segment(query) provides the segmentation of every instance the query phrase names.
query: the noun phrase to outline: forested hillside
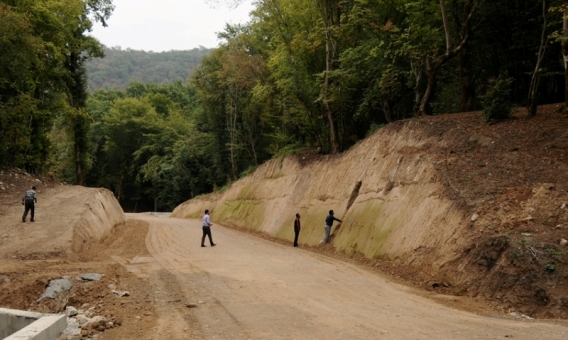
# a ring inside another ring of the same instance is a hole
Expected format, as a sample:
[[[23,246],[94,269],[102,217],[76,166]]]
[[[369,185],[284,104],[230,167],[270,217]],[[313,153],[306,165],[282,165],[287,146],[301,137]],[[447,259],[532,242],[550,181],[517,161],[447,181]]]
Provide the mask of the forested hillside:
[[[227,26],[218,34],[221,45],[212,51],[201,49],[160,53],[114,49],[106,50],[106,59],[88,64],[93,85],[89,92],[85,74],[88,60],[102,55],[100,43],[86,35],[95,19],[104,22],[112,13],[111,0],[82,1],[42,0],[0,3],[0,165],[4,167],[20,167],[32,172],[50,172],[66,182],[110,188],[128,208],[168,210],[183,200],[229,184],[271,158],[310,148],[329,155],[343,152],[381,126],[411,117],[481,110],[480,125],[509,118],[512,106],[528,107],[529,116],[535,116],[537,104],[564,102],[568,88],[565,75],[568,52],[567,10],[565,1],[411,0],[356,0],[316,2],[301,0],[259,0],[248,24]]]
[[[128,49],[122,49],[118,47],[104,49],[105,58],[91,59],[87,64],[89,91],[101,89],[112,89],[117,88],[124,89],[132,82],[164,84],[177,81],[186,82],[193,71],[199,64],[204,56],[208,55],[213,50],[202,47],[186,51],[150,52]]]

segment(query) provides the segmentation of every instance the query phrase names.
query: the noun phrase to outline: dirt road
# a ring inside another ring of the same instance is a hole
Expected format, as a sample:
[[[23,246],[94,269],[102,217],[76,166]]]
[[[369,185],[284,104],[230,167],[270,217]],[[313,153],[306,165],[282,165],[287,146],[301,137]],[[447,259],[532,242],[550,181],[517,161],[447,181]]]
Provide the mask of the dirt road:
[[[363,268],[331,259],[301,249],[274,243],[217,225],[211,227],[216,247],[200,247],[201,229],[200,221],[159,217],[140,214],[128,214],[128,220],[137,223],[147,222],[149,226],[145,242],[150,255],[116,260],[125,264],[128,270],[150,282],[156,295],[185,305],[195,303],[195,308],[171,308],[171,304],[157,304],[158,323],[148,336],[152,338],[257,339],[543,339],[567,339],[568,327],[558,323],[522,319],[486,317],[448,308]]]
[[[565,322],[516,319],[504,313],[501,317],[482,316],[450,308],[426,297],[425,293],[397,284],[367,268],[335,260],[307,250],[277,243],[217,225],[212,227],[213,237],[218,246],[200,248],[201,224],[198,220],[158,217],[146,214],[127,214],[127,223],[120,223],[102,240],[97,241],[97,235],[103,235],[102,219],[98,217],[118,209],[99,190],[79,187],[56,186],[43,191],[35,223],[21,223],[22,206],[6,194],[0,221],[0,307],[59,313],[65,306],[94,309],[94,315],[102,315],[120,326],[100,332],[88,332],[83,335],[84,340],[96,335],[101,339],[472,339],[567,339],[568,328]],[[103,274],[101,281],[89,283],[76,281],[65,300],[36,302],[50,280],[65,277],[74,277],[89,272]],[[470,301],[451,296],[446,298],[466,309],[471,309]],[[118,297],[111,289],[130,291],[130,297]]]

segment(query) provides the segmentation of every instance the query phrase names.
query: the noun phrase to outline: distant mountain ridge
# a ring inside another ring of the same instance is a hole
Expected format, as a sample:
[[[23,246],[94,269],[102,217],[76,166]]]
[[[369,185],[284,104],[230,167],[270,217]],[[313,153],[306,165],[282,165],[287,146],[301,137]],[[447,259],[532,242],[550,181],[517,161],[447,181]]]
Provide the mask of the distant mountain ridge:
[[[213,49],[201,47],[183,51],[151,52],[114,47],[105,49],[105,57],[92,59],[87,64],[89,90],[94,91],[100,89],[125,89],[129,83],[136,81],[144,83],[155,83],[160,84],[181,81],[185,83],[192,72],[200,63],[203,57],[210,54]]]

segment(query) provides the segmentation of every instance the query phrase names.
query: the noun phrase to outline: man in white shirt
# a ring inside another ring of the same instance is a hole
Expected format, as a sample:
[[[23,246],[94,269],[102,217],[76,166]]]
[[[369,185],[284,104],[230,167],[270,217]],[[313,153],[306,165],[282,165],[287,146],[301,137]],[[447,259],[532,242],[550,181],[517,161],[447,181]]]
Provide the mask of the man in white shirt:
[[[211,228],[210,228],[212,224],[211,223],[210,221],[209,210],[205,210],[205,213],[202,219],[202,224],[203,234],[201,243],[201,247],[206,247],[204,243],[205,241],[206,236],[208,236],[210,242],[210,246],[212,247],[216,245],[212,240]]]

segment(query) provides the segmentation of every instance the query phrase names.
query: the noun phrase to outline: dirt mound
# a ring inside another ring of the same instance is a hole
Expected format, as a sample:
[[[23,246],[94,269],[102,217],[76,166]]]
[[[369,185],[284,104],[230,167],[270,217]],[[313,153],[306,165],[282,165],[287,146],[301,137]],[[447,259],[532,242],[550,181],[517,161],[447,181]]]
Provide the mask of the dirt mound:
[[[123,211],[111,192],[105,189],[71,186],[58,183],[49,177],[35,177],[17,169],[0,171],[0,215],[2,219],[0,226],[0,258],[25,259],[44,259],[65,256],[86,257],[90,256],[89,250],[92,246],[107,237],[114,225],[124,223],[125,217]],[[22,222],[23,207],[20,202],[24,192],[33,186],[37,186],[38,201],[35,206],[35,222],[30,222],[29,215],[26,223]]]
[[[435,289],[444,293],[487,298],[499,310],[516,310],[535,317],[568,317],[568,272],[563,239],[568,239],[567,184],[563,177],[567,174],[568,118],[558,113],[555,105],[540,107],[537,117],[530,118],[520,109],[512,119],[491,125],[484,124],[479,112],[412,119],[388,125],[343,154],[336,156],[302,155],[273,160],[263,165],[254,173],[235,183],[226,191],[188,201],[175,209],[173,217],[198,217],[206,207],[212,211],[212,218],[219,222],[285,239],[292,239],[294,214],[300,212],[303,224],[300,242],[316,248],[323,234],[323,222],[328,210],[333,209],[344,222],[335,228],[332,243],[335,250],[350,254],[359,254],[396,275],[430,290]]]
[[[146,303],[146,297],[152,293],[152,287],[127,270],[120,260],[126,257],[130,258],[147,254],[144,239],[148,229],[147,225],[127,221],[121,208],[109,190],[67,185],[57,182],[49,176],[34,176],[18,169],[0,170],[0,291],[0,307],[54,313],[62,312],[67,305],[88,311],[89,315],[104,316],[112,327],[105,330],[105,338],[126,338],[118,334],[126,334],[134,338],[142,338],[146,329],[152,329],[157,319],[153,306]],[[22,223],[23,207],[20,202],[24,192],[33,185],[37,186],[38,200],[35,213],[35,222]],[[38,300],[50,282],[67,277],[72,284],[71,289],[56,299]],[[85,281],[77,278],[84,273],[97,273],[102,275],[100,281]],[[94,330],[84,330],[77,338],[89,338],[100,331]],[[116,295],[113,291],[127,291],[132,295],[127,297]]]

